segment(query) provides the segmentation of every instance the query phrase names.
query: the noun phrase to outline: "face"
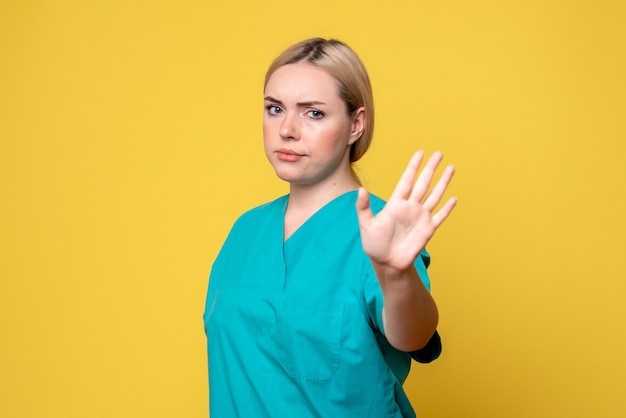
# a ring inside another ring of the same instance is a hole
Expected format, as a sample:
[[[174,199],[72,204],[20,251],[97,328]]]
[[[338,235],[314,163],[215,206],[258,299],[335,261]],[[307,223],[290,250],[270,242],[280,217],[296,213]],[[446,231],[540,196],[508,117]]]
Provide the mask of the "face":
[[[347,114],[346,105],[340,97],[337,81],[323,69],[304,63],[281,66],[270,77],[265,88],[265,109],[263,123],[264,146],[267,157],[275,170],[278,177],[293,184],[314,185],[326,182],[340,182],[351,178],[349,156],[350,145],[360,138],[363,130],[363,112],[361,108],[353,117]]]

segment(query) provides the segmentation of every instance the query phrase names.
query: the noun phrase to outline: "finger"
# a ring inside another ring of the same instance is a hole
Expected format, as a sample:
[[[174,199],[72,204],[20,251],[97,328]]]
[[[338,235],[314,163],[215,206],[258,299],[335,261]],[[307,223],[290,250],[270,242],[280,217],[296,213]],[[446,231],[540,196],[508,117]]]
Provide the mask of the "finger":
[[[414,180],[419,167],[422,161],[424,153],[421,149],[415,153],[410,160],[406,168],[400,178],[394,190],[391,195],[390,199],[395,198],[406,199],[410,195]]]
[[[358,191],[356,206],[357,215],[359,224],[362,229],[370,225],[373,215],[370,205],[370,199],[369,194],[362,186]]]
[[[435,213],[432,217],[433,223],[435,224],[435,228],[438,228],[446,219],[452,211],[456,205],[458,199],[455,197],[451,197],[453,198],[448,199],[441,209]]]
[[[455,170],[453,165],[447,166],[438,182],[427,197],[423,204],[423,206],[427,211],[432,212],[439,203],[443,196],[454,174]]]
[[[417,203],[421,202],[427,192],[433,177],[434,173],[442,159],[443,155],[441,152],[437,151],[430,157],[425,166],[419,175],[411,191],[410,200]]]

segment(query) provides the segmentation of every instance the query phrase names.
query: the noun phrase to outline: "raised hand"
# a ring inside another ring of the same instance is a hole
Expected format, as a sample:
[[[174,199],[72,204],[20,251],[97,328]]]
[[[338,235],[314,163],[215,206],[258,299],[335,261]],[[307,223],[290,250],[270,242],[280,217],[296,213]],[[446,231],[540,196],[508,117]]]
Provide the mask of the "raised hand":
[[[424,157],[423,151],[418,151],[413,156],[384,208],[375,217],[371,210],[368,193],[362,187],[359,191],[356,206],[363,248],[372,261],[387,270],[401,272],[411,268],[416,258],[437,229],[452,211],[457,201],[454,197],[447,200],[436,213],[435,209],[440,202],[454,173],[453,165],[448,165],[430,193],[428,193],[435,171],[443,157],[442,153],[436,152],[431,156],[417,177],[418,170]]]

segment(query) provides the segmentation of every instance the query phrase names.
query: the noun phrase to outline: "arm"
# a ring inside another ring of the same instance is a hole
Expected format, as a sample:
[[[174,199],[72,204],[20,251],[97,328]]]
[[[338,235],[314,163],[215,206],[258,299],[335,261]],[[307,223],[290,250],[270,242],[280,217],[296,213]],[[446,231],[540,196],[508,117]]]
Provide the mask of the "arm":
[[[414,267],[404,271],[395,271],[377,263],[373,263],[374,270],[381,286],[384,300],[383,317],[383,324],[386,337],[394,347],[403,351],[413,351],[424,347],[436,329],[438,321],[438,312],[436,304],[428,291],[424,286]]]
[[[356,207],[359,221],[363,249],[370,258],[382,290],[384,302],[383,315],[383,323],[386,337],[395,348],[404,351],[413,351],[425,346],[435,331],[438,320],[437,307],[428,290],[424,287],[414,266],[415,260],[437,229],[450,213],[456,204],[456,198],[450,198],[437,212],[433,211],[440,201],[454,173],[454,166],[448,166],[430,193],[427,193],[435,171],[442,158],[441,152],[433,154],[414,183],[423,155],[421,151],[413,156],[385,207],[375,217],[371,211],[368,193],[362,187],[359,191]]]

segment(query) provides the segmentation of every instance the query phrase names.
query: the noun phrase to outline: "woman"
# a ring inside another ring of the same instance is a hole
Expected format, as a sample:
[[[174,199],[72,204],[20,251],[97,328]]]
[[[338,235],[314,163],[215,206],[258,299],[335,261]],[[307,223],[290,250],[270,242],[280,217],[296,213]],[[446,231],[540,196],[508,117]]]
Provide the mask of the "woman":
[[[373,102],[369,78],[358,56],[342,41],[318,39],[305,40],[285,50],[271,65],[265,78],[263,131],[266,156],[280,179],[289,183],[289,194],[245,213],[235,223],[212,268],[204,317],[209,357],[210,406],[212,417],[405,417],[416,416],[401,386],[410,368],[411,356],[424,363],[438,357],[440,342],[436,330],[438,315],[436,304],[430,296],[425,245],[452,210],[457,199],[451,198],[435,211],[452,176],[453,166],[447,167],[431,192],[427,192],[442,155],[434,153],[417,176],[424,153],[418,152],[411,159],[387,204],[364,190],[350,165],[364,155],[373,136]]]

